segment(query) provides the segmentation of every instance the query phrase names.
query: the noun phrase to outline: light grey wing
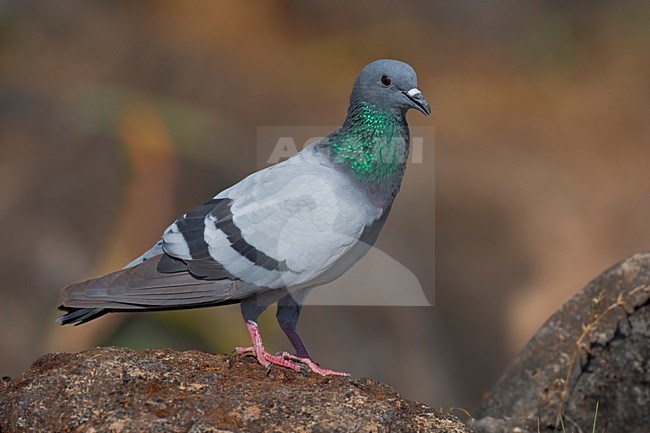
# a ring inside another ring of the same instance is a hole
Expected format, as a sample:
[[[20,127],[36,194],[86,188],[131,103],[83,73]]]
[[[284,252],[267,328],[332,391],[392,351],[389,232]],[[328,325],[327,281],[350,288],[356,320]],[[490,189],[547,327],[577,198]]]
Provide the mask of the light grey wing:
[[[235,278],[259,287],[280,288],[307,284],[325,271],[357,242],[366,228],[382,216],[382,210],[371,205],[361,191],[351,186],[344,176],[312,155],[301,153],[293,158],[252,175],[220,194],[206,204],[205,210],[211,207],[204,217],[199,213],[189,213],[168,228],[163,237],[163,248],[166,253],[184,261],[191,268],[193,261],[213,261]]]

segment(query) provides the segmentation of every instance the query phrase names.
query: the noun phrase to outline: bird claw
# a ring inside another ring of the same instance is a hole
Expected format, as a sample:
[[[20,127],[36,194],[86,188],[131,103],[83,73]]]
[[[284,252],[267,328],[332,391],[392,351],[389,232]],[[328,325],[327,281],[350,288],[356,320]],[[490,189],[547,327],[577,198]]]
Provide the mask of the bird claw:
[[[299,372],[307,374],[311,371],[324,376],[336,375],[337,376],[349,376],[349,374],[332,370],[322,368],[309,357],[301,343],[298,353],[305,356],[292,355],[287,352],[281,352],[275,355],[268,352],[264,349],[257,325],[254,321],[248,321],[247,325],[252,341],[253,345],[249,347],[236,347],[233,351],[244,356],[251,355],[256,357],[259,363],[266,368],[266,373],[268,376],[272,364],[278,365]]]
[[[236,353],[240,355],[254,355],[255,353],[254,348],[252,347],[235,347],[231,353]]]
[[[314,372],[323,376],[350,376],[350,374],[343,372],[327,369],[321,367],[309,357],[299,357],[295,355],[291,354],[287,352],[282,352],[278,355],[286,360],[296,363],[305,369],[305,370]]]
[[[272,354],[263,350],[256,351],[254,347],[236,347],[234,351],[243,356],[255,356],[260,364],[266,369],[266,375],[270,374],[271,367],[273,364],[290,369],[297,372],[304,372],[304,366],[300,364],[284,358],[284,357]]]

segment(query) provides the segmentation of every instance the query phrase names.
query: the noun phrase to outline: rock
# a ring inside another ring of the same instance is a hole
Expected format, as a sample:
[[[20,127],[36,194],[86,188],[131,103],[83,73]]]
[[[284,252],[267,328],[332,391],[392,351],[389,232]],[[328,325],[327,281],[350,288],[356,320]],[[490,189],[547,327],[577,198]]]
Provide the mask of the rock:
[[[311,374],[305,375],[278,368],[272,368],[269,374],[254,359],[219,354],[213,355],[192,351],[153,350],[137,352],[122,348],[97,348],[76,354],[62,353],[45,355],[34,363],[30,370],[17,379],[0,381],[0,432],[46,431],[131,432],[153,431],[158,432],[348,432],[472,432],[453,416],[438,413],[425,405],[402,399],[391,387],[368,379],[340,378],[327,378]]]
[[[648,433],[650,424],[650,252],[635,255],[613,267],[590,283],[552,315],[525,347],[480,408],[477,419],[469,424],[478,433],[516,432],[531,433],[555,431],[561,413],[567,431],[591,431],[598,402],[597,431],[636,433]]]

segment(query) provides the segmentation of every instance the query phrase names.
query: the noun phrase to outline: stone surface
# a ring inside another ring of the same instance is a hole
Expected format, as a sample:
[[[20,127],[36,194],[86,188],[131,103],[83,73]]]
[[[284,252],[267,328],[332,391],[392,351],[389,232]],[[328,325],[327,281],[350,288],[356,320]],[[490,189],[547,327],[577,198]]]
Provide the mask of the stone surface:
[[[305,375],[278,368],[271,369],[269,375],[254,359],[219,354],[213,355],[195,351],[179,352],[160,350],[137,352],[122,348],[98,348],[75,354],[63,353],[44,355],[21,378],[0,380],[0,432],[53,431],[114,432],[306,432],[471,432],[453,416],[438,413],[424,405],[403,399],[391,387],[366,379],[342,378],[327,378],[311,374]]]
[[[650,431],[650,252],[633,256],[608,270],[590,283],[552,315],[521,352],[479,410],[477,419],[469,424],[477,432],[554,432],[561,413],[567,431],[592,431],[592,425],[598,402],[597,431],[643,433]]]

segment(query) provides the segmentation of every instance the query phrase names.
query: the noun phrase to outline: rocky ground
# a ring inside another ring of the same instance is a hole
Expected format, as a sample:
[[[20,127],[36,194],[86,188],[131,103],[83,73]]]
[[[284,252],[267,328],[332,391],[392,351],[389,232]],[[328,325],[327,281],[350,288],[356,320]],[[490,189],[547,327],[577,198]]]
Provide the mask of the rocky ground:
[[[46,355],[35,362],[30,370],[18,378],[4,380],[0,385],[0,432],[52,431],[115,432],[311,432],[467,432],[471,431],[453,416],[439,413],[424,405],[401,398],[397,392],[386,385],[367,379],[321,377],[313,374],[305,375],[274,367],[268,374],[254,359],[192,351],[153,350],[142,352],[110,347],[98,348],[75,354],[61,353]]]

